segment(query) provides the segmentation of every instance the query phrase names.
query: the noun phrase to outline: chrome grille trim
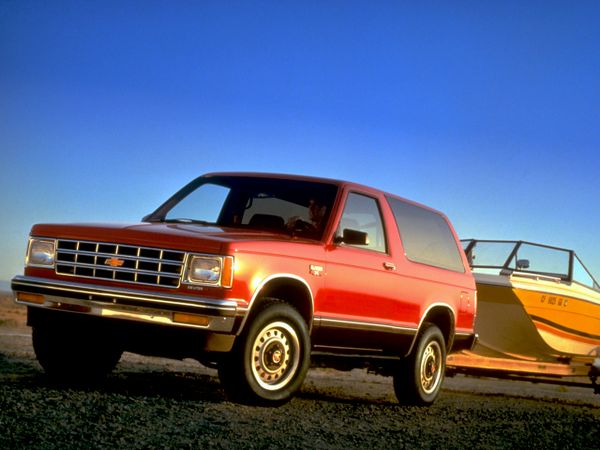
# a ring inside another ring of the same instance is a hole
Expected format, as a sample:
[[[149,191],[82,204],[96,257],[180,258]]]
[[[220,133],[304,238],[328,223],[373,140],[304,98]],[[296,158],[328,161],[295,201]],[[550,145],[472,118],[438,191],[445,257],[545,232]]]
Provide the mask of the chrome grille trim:
[[[114,243],[59,239],[57,243],[55,268],[56,274],[79,277],[117,281],[127,283],[175,288],[179,287],[186,254],[182,251]]]

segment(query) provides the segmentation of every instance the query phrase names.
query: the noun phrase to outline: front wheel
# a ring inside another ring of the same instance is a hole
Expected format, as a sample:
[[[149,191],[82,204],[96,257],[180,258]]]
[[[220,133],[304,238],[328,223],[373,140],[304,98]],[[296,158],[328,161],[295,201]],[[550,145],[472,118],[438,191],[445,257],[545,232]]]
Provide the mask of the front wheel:
[[[433,403],[439,393],[444,377],[446,357],[445,340],[439,328],[432,324],[425,324],[417,339],[413,352],[396,371],[394,375],[394,390],[399,403],[410,405],[428,406]]]
[[[288,401],[301,386],[309,366],[310,356],[310,340],[306,323],[297,310],[290,305],[275,301],[270,301],[253,316],[246,330],[237,340],[231,353],[225,356],[219,364],[219,376],[228,396],[235,401],[253,404],[278,404]]]

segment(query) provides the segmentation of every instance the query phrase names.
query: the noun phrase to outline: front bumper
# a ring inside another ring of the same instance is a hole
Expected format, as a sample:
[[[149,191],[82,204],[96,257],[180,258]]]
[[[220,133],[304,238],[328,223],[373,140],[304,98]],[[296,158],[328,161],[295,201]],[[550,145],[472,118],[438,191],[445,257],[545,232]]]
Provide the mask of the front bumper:
[[[238,303],[234,300],[212,299],[203,297],[158,293],[86,284],[26,276],[17,276],[12,279],[11,287],[14,293],[16,302],[30,307],[84,314],[92,316],[182,327],[201,329],[217,333],[235,333],[236,325],[240,323],[246,310],[238,307]]]

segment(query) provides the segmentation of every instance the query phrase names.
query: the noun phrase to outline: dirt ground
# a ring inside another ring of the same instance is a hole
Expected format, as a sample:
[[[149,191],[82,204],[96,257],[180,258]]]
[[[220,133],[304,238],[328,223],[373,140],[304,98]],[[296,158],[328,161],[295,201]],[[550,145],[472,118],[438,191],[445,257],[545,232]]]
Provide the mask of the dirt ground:
[[[217,372],[191,360],[179,361],[147,357],[126,353],[109,379],[101,386],[77,389],[49,384],[35,358],[31,344],[31,333],[25,322],[25,309],[15,304],[9,294],[0,296],[0,448],[62,448],[146,447],[277,448],[465,448],[469,447],[486,448],[528,447],[537,448],[600,448],[600,395],[594,395],[591,388],[457,376],[446,379],[442,392],[436,403],[431,408],[411,408],[398,405],[393,393],[392,380],[360,370],[341,372],[325,369],[311,369],[301,393],[289,403],[279,408],[260,408],[237,405],[227,401],[218,383]]]

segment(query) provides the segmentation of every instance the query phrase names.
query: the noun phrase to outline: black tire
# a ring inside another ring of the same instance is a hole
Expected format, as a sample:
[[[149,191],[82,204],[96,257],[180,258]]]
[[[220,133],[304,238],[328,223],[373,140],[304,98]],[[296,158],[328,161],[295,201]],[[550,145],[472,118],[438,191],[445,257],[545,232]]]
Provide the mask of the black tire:
[[[34,326],[32,332],[32,340],[35,353],[38,360],[45,372],[53,381],[60,382],[83,384],[98,381],[112,371],[117,364],[123,352],[114,339],[99,330],[93,328],[49,326]]]
[[[446,348],[444,338],[439,328],[435,324],[425,323],[418,336],[412,354],[399,366],[394,375],[394,390],[399,403],[407,405],[429,406],[434,402],[438,395],[444,379],[446,360]]]
[[[218,366],[219,377],[228,397],[234,401],[247,404],[278,405],[289,401],[296,391],[301,387],[310,364],[310,340],[307,324],[295,308],[279,301],[267,300],[263,307],[253,315],[242,333],[237,339],[232,351],[223,357]]]

